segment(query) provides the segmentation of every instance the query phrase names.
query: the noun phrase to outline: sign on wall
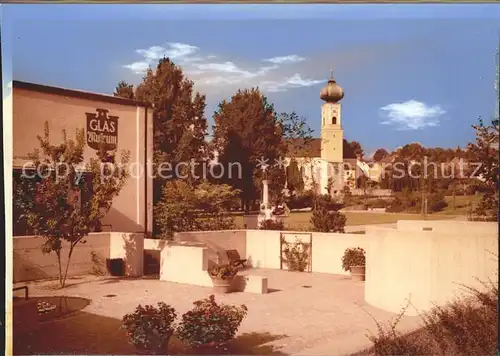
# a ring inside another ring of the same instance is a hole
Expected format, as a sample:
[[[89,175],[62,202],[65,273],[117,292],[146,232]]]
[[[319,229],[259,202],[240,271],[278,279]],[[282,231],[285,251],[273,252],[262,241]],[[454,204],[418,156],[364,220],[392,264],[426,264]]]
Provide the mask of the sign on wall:
[[[118,128],[118,116],[108,116],[108,110],[104,109],[96,109],[96,113],[86,113],[87,121],[86,139],[88,146],[98,151],[101,142],[103,143],[106,150],[113,150],[117,148]]]

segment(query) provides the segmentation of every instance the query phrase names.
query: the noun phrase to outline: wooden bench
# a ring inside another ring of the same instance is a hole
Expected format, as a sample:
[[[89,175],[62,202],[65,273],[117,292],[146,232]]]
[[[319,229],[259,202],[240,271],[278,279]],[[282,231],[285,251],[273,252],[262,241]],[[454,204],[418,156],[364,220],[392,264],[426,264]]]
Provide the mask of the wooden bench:
[[[228,259],[231,266],[234,267],[240,267],[240,266],[244,268],[247,261],[247,259],[242,259],[237,250],[227,250],[226,253]]]
[[[25,298],[27,300],[29,296],[28,291],[28,286],[21,286],[19,287],[13,288],[13,291],[24,290]]]

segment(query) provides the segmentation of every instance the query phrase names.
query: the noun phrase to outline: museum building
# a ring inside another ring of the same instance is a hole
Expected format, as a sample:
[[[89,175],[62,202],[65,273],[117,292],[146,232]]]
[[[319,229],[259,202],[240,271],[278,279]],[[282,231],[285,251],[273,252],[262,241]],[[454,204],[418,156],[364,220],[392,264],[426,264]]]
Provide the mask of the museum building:
[[[129,151],[131,175],[118,195],[113,201],[111,209],[101,222],[102,230],[107,231],[152,233],[152,207],[153,187],[151,174],[147,174],[153,155],[153,109],[147,104],[136,101],[108,95],[18,81],[13,81],[12,89],[13,117],[13,176],[15,181],[23,171],[32,165],[28,155],[41,147],[37,135],[43,136],[45,122],[48,122],[51,144],[63,143],[63,129],[66,133],[67,138],[75,140],[77,129],[83,129],[85,133],[84,163],[89,163],[91,158],[96,158],[100,139],[111,149],[116,149],[118,161],[121,150]],[[16,223],[16,209],[14,209],[14,236],[29,234],[26,227]]]

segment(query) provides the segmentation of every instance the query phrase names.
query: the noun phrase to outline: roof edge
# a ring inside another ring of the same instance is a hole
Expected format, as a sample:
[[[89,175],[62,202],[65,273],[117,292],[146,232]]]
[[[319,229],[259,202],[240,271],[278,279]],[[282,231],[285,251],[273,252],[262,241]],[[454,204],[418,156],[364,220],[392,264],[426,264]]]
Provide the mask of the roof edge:
[[[34,91],[50,94],[65,96],[96,101],[100,101],[122,105],[146,107],[151,107],[151,104],[135,100],[123,98],[106,94],[97,93],[59,87],[50,86],[46,85],[28,82],[13,80],[12,83],[13,88],[16,88]]]

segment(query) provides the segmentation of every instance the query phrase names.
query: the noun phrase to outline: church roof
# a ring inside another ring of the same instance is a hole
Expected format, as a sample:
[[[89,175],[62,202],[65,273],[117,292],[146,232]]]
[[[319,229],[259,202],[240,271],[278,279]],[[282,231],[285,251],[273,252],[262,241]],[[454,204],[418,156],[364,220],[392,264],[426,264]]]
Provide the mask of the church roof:
[[[321,138],[314,138],[305,143],[303,139],[291,139],[287,140],[288,152],[288,156],[301,157],[307,157],[311,158],[316,157],[321,157]],[[343,150],[343,159],[356,159],[354,152],[352,152],[346,144],[346,142],[344,139]]]

